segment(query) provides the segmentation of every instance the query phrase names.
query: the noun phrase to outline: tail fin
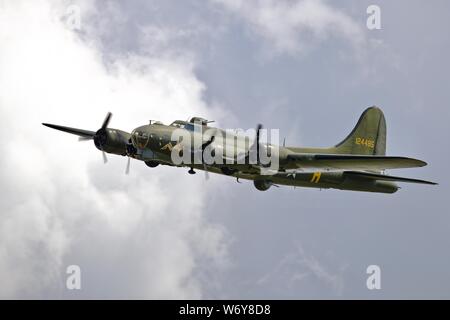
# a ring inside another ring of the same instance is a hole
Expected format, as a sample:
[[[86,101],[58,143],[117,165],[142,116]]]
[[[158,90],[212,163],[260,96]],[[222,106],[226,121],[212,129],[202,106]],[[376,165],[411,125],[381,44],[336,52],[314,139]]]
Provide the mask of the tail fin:
[[[341,142],[335,146],[337,152],[341,154],[377,155],[386,155],[386,121],[383,112],[377,107],[373,106],[365,110],[359,119],[355,127],[347,137]]]

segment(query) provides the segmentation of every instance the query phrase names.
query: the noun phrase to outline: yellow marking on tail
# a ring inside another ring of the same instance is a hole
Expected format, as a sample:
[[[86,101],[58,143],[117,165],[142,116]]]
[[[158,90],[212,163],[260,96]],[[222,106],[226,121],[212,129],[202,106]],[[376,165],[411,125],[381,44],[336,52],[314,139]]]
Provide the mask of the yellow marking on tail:
[[[355,143],[358,145],[362,145],[372,149],[375,147],[375,141],[371,139],[366,138],[356,137],[355,139]]]

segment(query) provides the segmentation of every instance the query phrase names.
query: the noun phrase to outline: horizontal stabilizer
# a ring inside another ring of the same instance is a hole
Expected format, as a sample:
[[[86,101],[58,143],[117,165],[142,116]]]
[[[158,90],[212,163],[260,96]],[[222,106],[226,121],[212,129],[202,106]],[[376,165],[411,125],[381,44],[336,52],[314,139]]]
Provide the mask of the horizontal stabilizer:
[[[350,177],[362,178],[375,180],[392,181],[402,182],[415,183],[434,185],[437,185],[437,183],[423,180],[408,178],[392,176],[386,175],[354,171],[346,171],[345,170],[344,175]]]
[[[94,137],[96,133],[92,131],[85,130],[67,127],[56,125],[51,124],[43,123],[44,126],[57,130],[72,134],[77,135],[83,138],[92,138]]]
[[[416,159],[406,157],[388,156],[355,155],[347,154],[304,154],[296,153],[287,156],[288,161],[294,161],[299,168],[337,169],[364,170],[378,170],[406,168],[420,167],[427,166],[426,162]]]

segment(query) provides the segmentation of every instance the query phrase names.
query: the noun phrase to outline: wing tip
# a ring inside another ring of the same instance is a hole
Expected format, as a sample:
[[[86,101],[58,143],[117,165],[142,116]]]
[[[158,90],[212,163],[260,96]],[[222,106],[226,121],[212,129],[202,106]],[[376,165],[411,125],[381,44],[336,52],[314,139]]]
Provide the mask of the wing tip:
[[[428,165],[428,163],[422,160],[417,159],[413,158],[405,157],[398,157],[404,159],[407,161],[411,161],[409,162],[414,163],[414,166],[417,167],[423,167]]]
[[[42,123],[43,126],[48,127],[54,129],[58,129],[59,126],[53,124],[47,123]]]
[[[417,160],[417,162],[418,162],[420,167],[423,167],[428,165],[428,163],[424,161],[420,160]]]
[[[417,180],[417,183],[420,183],[430,185],[439,185],[439,183],[431,181],[425,180]]]
[[[95,132],[93,131],[68,127],[52,124],[46,123],[42,123],[43,126],[60,131],[76,135],[83,137],[91,138],[95,136]]]
[[[48,123],[42,123],[43,126],[54,129],[57,129],[55,125]]]

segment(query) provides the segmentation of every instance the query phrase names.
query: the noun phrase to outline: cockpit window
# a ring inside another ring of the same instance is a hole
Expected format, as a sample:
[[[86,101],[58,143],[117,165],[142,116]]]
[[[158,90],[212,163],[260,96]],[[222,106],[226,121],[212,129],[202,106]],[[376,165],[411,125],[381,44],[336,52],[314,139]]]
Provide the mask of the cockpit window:
[[[186,125],[179,123],[175,122],[170,125],[171,126],[183,129],[185,126]]]
[[[132,141],[134,145],[139,147],[140,148],[145,148],[149,141],[149,135],[148,133],[136,130],[132,133]]]
[[[176,120],[178,121],[173,122],[170,126],[179,128],[188,130],[189,131],[194,131],[195,126],[198,126],[198,124],[189,123],[184,121]]]

